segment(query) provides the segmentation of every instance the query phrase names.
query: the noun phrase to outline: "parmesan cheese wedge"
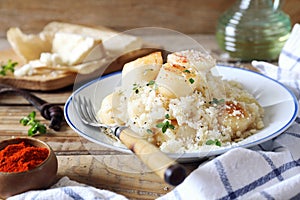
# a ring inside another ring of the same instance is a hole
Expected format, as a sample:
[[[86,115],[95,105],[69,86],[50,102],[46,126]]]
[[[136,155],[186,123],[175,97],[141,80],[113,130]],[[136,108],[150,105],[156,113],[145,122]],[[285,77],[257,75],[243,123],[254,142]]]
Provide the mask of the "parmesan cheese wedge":
[[[90,73],[101,67],[104,67],[116,57],[131,51],[136,50],[141,48],[142,42],[140,38],[126,34],[122,34],[104,27],[89,27],[80,25],[58,22],[51,22],[44,27],[43,31],[37,34],[25,34],[18,28],[11,28],[7,33],[7,37],[9,42],[18,56],[24,60],[25,65],[16,69],[14,75],[17,76],[30,76],[37,72],[39,73],[45,71],[54,70],[74,72],[84,74]],[[40,66],[36,64],[40,62]],[[20,69],[24,67],[27,69]]]
[[[83,61],[87,56],[97,45],[101,45],[101,40],[95,40],[94,38],[80,35],[79,34],[67,33],[59,32],[57,33],[56,33],[53,39],[52,49],[52,53],[55,53],[59,55],[63,63],[68,66],[75,65],[83,62]],[[99,55],[100,58],[104,55]]]
[[[42,32],[52,35],[59,32],[77,34],[94,38],[96,40],[102,40],[103,45],[108,54],[112,56],[118,56],[131,51],[138,49],[142,46],[142,40],[138,37],[126,34],[120,33],[106,27],[100,26],[93,27],[89,27],[81,25],[53,21],[55,22],[51,22],[45,26]]]
[[[7,31],[7,39],[11,46],[15,52],[24,62],[25,63],[31,60],[34,60],[39,59],[41,53],[44,52],[50,52],[52,47],[51,36],[44,33],[38,34],[37,35],[33,34],[24,34],[19,28],[15,27],[11,28]]]

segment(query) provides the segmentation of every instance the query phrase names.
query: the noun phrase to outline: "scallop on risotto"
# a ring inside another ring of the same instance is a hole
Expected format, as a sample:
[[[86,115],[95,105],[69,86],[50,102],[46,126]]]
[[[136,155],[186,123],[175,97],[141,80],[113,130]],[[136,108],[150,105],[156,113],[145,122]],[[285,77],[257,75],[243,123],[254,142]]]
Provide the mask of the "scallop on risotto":
[[[263,118],[264,111],[257,101],[254,96],[247,92],[240,83],[232,81],[223,80],[222,77],[213,75],[210,69],[216,66],[216,62],[211,56],[195,50],[188,50],[169,54],[165,64],[159,51],[137,59],[124,65],[122,73],[122,85],[109,95],[102,102],[101,107],[97,114],[100,121],[110,125],[116,125],[128,126],[140,136],[146,139],[156,145],[163,151],[169,153],[173,153],[196,152],[208,146],[218,148],[225,146],[231,145],[253,134],[264,127]]]

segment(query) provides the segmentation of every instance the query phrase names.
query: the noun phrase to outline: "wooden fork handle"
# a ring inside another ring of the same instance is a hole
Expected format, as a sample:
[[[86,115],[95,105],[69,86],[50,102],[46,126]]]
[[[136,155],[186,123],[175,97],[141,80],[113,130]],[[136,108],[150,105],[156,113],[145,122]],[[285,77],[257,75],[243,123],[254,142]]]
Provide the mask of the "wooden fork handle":
[[[161,178],[167,183],[171,185],[175,186],[181,183],[185,179],[186,175],[186,171],[184,167],[172,159],[162,152],[155,146],[140,137],[129,128],[121,127],[117,135],[122,143],[133,152],[152,170]]]

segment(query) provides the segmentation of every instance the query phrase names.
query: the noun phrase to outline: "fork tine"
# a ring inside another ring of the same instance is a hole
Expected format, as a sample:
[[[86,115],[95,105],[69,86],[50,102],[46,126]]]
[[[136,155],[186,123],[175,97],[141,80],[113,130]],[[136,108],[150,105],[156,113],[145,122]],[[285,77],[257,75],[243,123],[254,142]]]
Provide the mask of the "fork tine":
[[[82,108],[82,103],[83,105],[82,100],[80,97],[76,98],[74,96],[74,101],[78,103],[76,103],[77,107],[77,110],[82,120],[85,120],[83,121],[87,122],[86,116]]]
[[[92,102],[87,98],[83,96],[79,95],[75,96],[73,96],[75,109],[79,115],[81,120],[86,124],[92,126],[97,127],[108,128],[112,128],[108,126],[99,122],[97,119],[93,106]],[[113,130],[115,129],[110,129]]]
[[[96,122],[98,122],[98,120],[96,116],[97,116],[95,112],[94,106],[93,105],[90,99],[88,99],[87,102],[87,107],[91,109],[87,109],[90,111],[90,117]]]
[[[90,100],[84,97],[83,96],[83,101],[84,103],[82,105],[84,108],[86,115],[89,119],[91,122],[95,123],[99,122],[98,121],[93,113],[94,113],[93,105],[92,104]]]
[[[94,112],[93,106],[90,100],[87,98],[79,96],[75,97],[74,98],[74,102],[76,102],[77,108],[77,110],[81,118],[85,123],[89,124],[93,123],[91,124],[95,125],[99,123],[96,117],[95,110]]]
[[[87,110],[87,108],[86,101],[84,97],[80,98],[79,96],[80,104],[80,108],[81,110],[85,120],[89,122],[93,122],[92,121]]]

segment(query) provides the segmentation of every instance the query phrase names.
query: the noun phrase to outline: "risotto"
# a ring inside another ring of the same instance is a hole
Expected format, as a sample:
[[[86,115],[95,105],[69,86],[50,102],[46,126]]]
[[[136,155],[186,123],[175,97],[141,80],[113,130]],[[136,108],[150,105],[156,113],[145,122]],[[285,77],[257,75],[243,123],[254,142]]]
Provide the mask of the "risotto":
[[[255,133],[264,127],[263,118],[264,111],[257,101],[254,96],[247,92],[240,83],[224,80],[220,77],[212,74],[211,69],[216,66],[215,60],[209,55],[193,50],[185,50],[187,51],[176,52],[168,55],[166,63],[163,63],[162,57],[160,52],[156,52],[128,63],[124,65],[122,73],[122,86],[118,88],[103,100],[100,109],[97,114],[100,121],[106,124],[128,126],[140,136],[146,139],[156,145],[163,151],[169,153],[174,153],[195,152],[201,150],[206,147],[221,148],[225,146],[231,145]]]

